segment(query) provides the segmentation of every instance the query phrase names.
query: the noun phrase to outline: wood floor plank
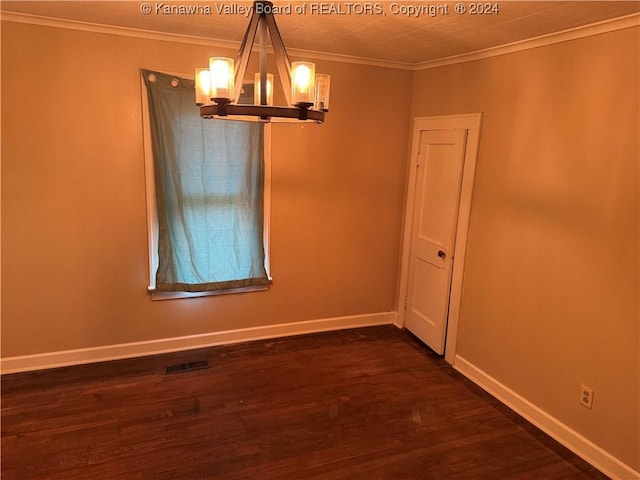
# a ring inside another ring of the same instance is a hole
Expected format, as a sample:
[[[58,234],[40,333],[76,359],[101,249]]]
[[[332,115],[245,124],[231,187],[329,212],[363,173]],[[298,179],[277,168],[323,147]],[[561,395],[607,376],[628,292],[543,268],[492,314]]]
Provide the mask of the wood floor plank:
[[[339,480],[482,479],[607,479],[602,474],[461,376],[411,335],[390,325],[233,345],[126,360],[2,376],[1,474],[3,480],[66,479],[181,479]],[[211,368],[166,375],[166,366],[206,360]]]

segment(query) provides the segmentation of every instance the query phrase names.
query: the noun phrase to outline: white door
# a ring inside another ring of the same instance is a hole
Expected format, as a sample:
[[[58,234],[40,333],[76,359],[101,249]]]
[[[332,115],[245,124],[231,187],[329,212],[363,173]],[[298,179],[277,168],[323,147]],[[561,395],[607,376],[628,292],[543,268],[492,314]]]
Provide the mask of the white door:
[[[461,188],[467,131],[463,129],[422,131],[420,135],[419,151],[414,200],[405,319],[405,326],[438,354],[443,354],[444,350],[453,263],[453,256]]]

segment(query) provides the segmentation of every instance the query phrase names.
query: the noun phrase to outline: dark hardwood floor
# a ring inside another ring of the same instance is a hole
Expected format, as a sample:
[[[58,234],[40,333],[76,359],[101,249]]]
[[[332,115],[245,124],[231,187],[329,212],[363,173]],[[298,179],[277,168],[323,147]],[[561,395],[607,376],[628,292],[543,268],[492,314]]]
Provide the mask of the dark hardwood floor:
[[[127,360],[2,376],[1,472],[3,480],[24,479],[293,479],[405,480],[412,479],[603,479],[607,478],[457,373],[409,334],[391,325],[240,344]],[[210,368],[165,375],[167,365],[208,360]]]

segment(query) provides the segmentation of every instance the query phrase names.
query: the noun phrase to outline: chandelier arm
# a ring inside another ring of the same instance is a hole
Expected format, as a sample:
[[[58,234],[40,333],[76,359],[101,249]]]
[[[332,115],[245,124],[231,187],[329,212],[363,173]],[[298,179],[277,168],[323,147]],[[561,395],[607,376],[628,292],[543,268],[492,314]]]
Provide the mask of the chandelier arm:
[[[254,12],[240,47],[236,60],[235,88],[233,101],[237,103],[241,93],[244,79],[248,65],[251,51],[255,41],[255,37],[261,15],[254,10]]]
[[[268,26],[263,17],[261,17],[259,24],[260,57],[259,74],[260,72],[260,105],[267,105],[267,34],[267,30]]]
[[[291,105],[291,63],[282,39],[273,14],[269,13],[265,15],[265,19],[269,28],[269,32],[271,37],[271,41],[275,56],[276,63],[283,88],[287,105]]]

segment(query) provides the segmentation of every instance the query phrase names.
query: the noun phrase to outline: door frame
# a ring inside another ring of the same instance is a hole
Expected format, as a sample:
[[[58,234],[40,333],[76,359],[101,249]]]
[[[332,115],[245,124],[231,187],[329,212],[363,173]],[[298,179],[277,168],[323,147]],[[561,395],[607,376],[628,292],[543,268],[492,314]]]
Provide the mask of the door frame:
[[[411,149],[409,159],[409,169],[405,207],[397,309],[398,314],[396,324],[403,329],[405,325],[405,310],[408,293],[408,281],[412,235],[417,169],[421,132],[431,130],[440,130],[463,129],[467,130],[467,137],[462,175],[462,181],[453,255],[454,260],[452,274],[445,346],[445,360],[453,366],[455,360],[458,326],[469,222],[471,211],[479,142],[481,119],[482,113],[422,117],[415,117],[413,121]]]

